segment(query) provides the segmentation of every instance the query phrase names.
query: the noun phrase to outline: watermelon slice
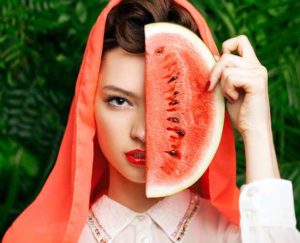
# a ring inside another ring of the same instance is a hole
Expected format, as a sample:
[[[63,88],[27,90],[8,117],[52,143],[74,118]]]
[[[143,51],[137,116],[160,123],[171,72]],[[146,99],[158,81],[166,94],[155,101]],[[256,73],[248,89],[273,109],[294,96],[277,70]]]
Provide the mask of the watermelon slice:
[[[145,69],[146,109],[145,113],[146,127],[146,197],[161,197],[170,195],[180,191],[194,184],[206,170],[215,155],[220,141],[224,122],[224,116],[225,108],[223,95],[219,86],[211,93],[206,92],[206,86],[209,79],[210,72],[215,62],[213,55],[199,37],[187,28],[177,24],[160,22],[145,25],[145,44],[146,48],[145,59]]]

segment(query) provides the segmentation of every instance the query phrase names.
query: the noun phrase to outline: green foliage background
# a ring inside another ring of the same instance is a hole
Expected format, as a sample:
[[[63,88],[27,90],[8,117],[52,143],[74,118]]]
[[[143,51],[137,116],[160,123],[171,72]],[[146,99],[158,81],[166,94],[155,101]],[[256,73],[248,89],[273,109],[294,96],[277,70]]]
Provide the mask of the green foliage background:
[[[91,27],[107,1],[101,0],[78,1],[72,0],[1,0],[0,5],[0,238],[11,223],[20,213],[37,195],[54,164],[66,122],[69,108],[86,41]],[[207,19],[219,48],[224,40],[240,34],[248,35],[262,64],[267,67],[269,74],[269,90],[272,113],[272,123],[277,154],[280,165],[281,177],[293,181],[294,196],[299,229],[300,213],[300,97],[299,39],[300,35],[300,2],[296,0],[275,0],[269,1],[247,0],[220,1],[215,0],[191,1]],[[236,143],[238,155],[238,172],[237,182],[240,186],[245,180],[245,166],[243,146],[240,136],[236,133]]]

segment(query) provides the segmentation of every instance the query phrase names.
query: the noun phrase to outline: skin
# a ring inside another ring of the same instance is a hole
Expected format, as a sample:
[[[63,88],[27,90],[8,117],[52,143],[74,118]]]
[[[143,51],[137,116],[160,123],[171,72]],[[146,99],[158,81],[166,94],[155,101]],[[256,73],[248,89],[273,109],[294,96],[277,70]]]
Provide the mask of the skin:
[[[144,113],[145,109],[144,98],[144,54],[132,54],[118,47],[106,52],[103,58],[97,90],[97,95],[95,101],[95,115],[99,145],[109,163],[110,173],[110,182],[108,190],[108,196],[120,203],[137,212],[144,212],[161,198],[145,198],[145,167],[131,165],[127,160],[124,153],[136,149],[145,150],[145,120]],[[223,93],[227,100],[227,109],[234,127],[241,133],[245,145],[246,165],[246,183],[266,178],[280,178],[275,152],[272,135],[268,93],[267,87],[268,79],[266,68],[260,64],[248,39],[243,35],[224,41],[222,48],[223,54],[216,63],[211,73],[208,92],[212,91],[220,81]],[[132,96],[119,91],[114,91],[106,86],[114,86],[131,92]],[[235,50],[237,55],[231,54]],[[108,98],[112,96],[116,98]]]
[[[130,164],[125,156],[126,152],[137,149],[145,150],[145,123],[144,110],[145,106],[144,101],[144,54],[132,54],[118,47],[106,52],[102,61],[99,80],[97,88],[97,95],[95,101],[95,115],[99,145],[109,164],[110,175],[109,180],[108,196],[131,209],[138,212],[144,212],[160,199],[155,198],[151,199],[146,198],[145,193],[145,170],[144,166],[134,166]],[[107,86],[114,86],[130,92],[134,95],[128,95],[121,92],[112,90]],[[111,99],[110,96],[120,97],[123,99],[117,98]]]

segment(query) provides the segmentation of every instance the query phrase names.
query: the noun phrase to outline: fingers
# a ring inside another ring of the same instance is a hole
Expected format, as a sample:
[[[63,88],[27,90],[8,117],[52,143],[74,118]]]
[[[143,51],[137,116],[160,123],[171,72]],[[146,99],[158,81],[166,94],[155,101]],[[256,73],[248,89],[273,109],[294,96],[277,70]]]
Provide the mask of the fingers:
[[[241,69],[234,67],[230,68],[226,68],[223,73],[221,79],[221,86],[223,94],[226,97],[228,101],[233,102],[233,101],[238,99],[239,98],[239,94],[236,88],[240,88],[248,83],[246,81],[248,78]]]
[[[245,68],[249,67],[249,63],[248,63],[240,57],[232,54],[223,54],[216,64],[215,65],[210,75],[210,82],[211,82],[210,86],[208,90],[209,91],[213,90],[221,76],[223,70],[227,67],[239,66]]]
[[[239,99],[239,89],[243,90],[247,93],[254,93],[254,89],[255,89],[257,93],[259,89],[264,92],[266,88],[266,85],[260,85],[264,83],[260,80],[261,74],[261,70],[254,68],[245,70],[245,69],[237,67],[228,67],[222,72],[221,79],[220,84],[221,82],[221,87],[223,94],[227,99],[228,101],[232,102],[238,99]],[[253,81],[257,79],[257,82]]]
[[[226,40],[222,45],[222,50],[224,54],[226,53],[230,53],[234,51],[237,51],[240,56],[244,58],[253,62],[259,63],[259,60],[258,60],[251,44],[248,38],[244,35],[242,35]]]
[[[231,67],[237,67],[245,69],[261,66],[260,62],[259,62],[253,49],[250,42],[246,36],[243,35],[236,37],[227,40],[222,44],[223,54],[217,61],[211,73],[210,78],[210,82],[208,82],[209,88],[208,86],[207,91],[212,91],[215,87],[220,79],[221,79],[222,73],[226,68]],[[230,54],[234,51],[237,51],[238,55]]]

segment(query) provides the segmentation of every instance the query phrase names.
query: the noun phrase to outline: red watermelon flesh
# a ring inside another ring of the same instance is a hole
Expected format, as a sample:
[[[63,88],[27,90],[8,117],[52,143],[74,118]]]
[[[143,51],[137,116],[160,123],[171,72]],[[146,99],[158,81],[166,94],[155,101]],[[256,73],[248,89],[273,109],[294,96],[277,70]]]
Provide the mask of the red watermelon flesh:
[[[206,170],[212,160],[220,142],[224,121],[224,99],[219,86],[212,92],[207,92],[206,88],[210,73],[215,61],[214,57],[198,36],[185,27],[171,23],[153,23],[145,26],[145,44],[146,48],[145,59],[146,118],[146,197],[160,197],[170,195],[180,191],[194,184]]]

